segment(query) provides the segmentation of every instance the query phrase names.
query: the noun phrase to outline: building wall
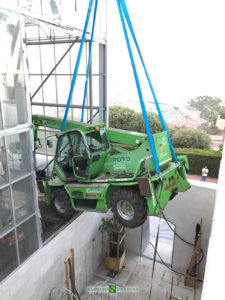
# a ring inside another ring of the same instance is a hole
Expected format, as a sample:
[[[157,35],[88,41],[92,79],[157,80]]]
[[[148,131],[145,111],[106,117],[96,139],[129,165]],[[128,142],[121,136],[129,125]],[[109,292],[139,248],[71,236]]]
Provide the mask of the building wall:
[[[214,207],[217,185],[205,182],[191,181],[191,189],[184,193],[181,193],[170,202],[164,212],[167,219],[175,225],[175,229],[178,234],[190,243],[194,243],[196,228],[196,224],[199,223],[202,217],[202,232],[201,247],[204,252],[204,259],[200,265],[199,276],[202,279],[204,275],[207,252],[212,222],[212,218]],[[172,263],[172,267],[179,272],[185,273],[191,259],[193,252],[193,247],[186,244],[175,236],[173,258]]]
[[[38,221],[37,197],[36,192],[32,152],[33,146],[31,114],[30,113],[30,104],[28,98],[25,81],[26,75],[26,66],[23,46],[22,42],[23,32],[23,26],[21,18],[18,14],[0,7],[0,35],[3,42],[1,45],[0,68],[0,281],[28,258],[39,246],[39,241],[40,225]]]
[[[8,300],[16,299],[27,300],[49,300],[50,291],[55,287],[63,288],[65,281],[65,273],[64,260],[69,254],[70,249],[74,247],[75,257],[75,264],[76,282],[77,288],[80,293],[83,292],[88,282],[92,277],[94,272],[103,260],[102,234],[99,230],[102,214],[92,213],[86,213],[83,214],[68,226],[51,241],[32,255],[25,264],[24,264],[5,281],[0,284],[0,291],[1,299]]]

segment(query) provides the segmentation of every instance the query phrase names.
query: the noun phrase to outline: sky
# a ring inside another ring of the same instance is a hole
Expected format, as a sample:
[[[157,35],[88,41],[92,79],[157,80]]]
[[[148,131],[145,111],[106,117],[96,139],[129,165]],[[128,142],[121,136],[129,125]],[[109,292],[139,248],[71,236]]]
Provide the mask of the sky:
[[[198,96],[215,96],[225,100],[225,20],[224,16],[225,6],[225,0],[126,0],[127,6],[140,47],[157,97],[159,102],[181,105]],[[107,50],[108,66],[108,95],[109,103],[120,100],[129,106],[129,101],[138,100],[138,96],[129,59],[118,11],[116,0],[108,0],[107,39],[108,46]],[[143,72],[138,61],[137,65],[145,101],[153,101]]]

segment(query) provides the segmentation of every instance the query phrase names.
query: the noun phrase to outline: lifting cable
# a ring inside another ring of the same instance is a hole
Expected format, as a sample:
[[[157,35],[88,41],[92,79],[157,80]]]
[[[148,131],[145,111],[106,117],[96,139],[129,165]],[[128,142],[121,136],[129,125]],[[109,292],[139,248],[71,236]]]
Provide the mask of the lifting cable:
[[[144,61],[140,48],[135,35],[134,31],[129,15],[125,1],[126,0],[119,0],[125,17],[131,34],[136,47],[141,61],[147,78],[149,85],[158,113],[161,123],[163,130],[166,131],[168,138],[169,143],[172,155],[175,162],[176,163],[178,163],[178,160],[171,141],[166,124],[163,117],[154,89]]]
[[[82,36],[81,44],[80,45],[78,54],[72,80],[68,99],[63,121],[61,129],[61,131],[63,131],[65,130],[68,116],[68,114],[71,102],[74,89],[77,77],[79,67],[84,44],[88,26],[92,8],[94,0],[90,0],[89,3],[86,19],[84,29]]]
[[[128,50],[132,67],[137,89],[140,102],[141,106],[146,129],[148,138],[152,153],[154,163],[157,175],[158,174],[160,174],[160,169],[158,160],[154,143],[153,137],[151,131],[149,122],[145,106],[143,99],[142,93],[138,76],[136,68],[132,51],[128,35],[124,18],[124,11],[122,11],[123,8],[121,0],[117,0],[117,4],[121,21]]]
[[[90,71],[91,59],[92,55],[92,51],[93,39],[95,26],[96,18],[97,8],[98,4],[98,0],[96,0],[95,3],[94,13],[93,20],[91,36],[91,39],[89,47],[89,55],[87,68],[85,84],[84,95],[83,99],[82,112],[81,121],[83,124],[84,115],[85,105],[87,93],[88,83]]]

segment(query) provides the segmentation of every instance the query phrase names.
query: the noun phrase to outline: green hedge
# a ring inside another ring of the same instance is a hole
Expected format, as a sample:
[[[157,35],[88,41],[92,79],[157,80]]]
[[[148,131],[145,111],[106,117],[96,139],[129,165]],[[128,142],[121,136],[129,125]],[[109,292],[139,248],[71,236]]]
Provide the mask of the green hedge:
[[[190,174],[201,175],[201,170],[206,164],[209,170],[209,177],[219,178],[218,177],[220,165],[220,161],[222,156],[222,152],[220,151],[204,150],[199,149],[183,148],[176,148],[175,151],[177,155],[187,155],[189,163],[190,169],[186,172]]]

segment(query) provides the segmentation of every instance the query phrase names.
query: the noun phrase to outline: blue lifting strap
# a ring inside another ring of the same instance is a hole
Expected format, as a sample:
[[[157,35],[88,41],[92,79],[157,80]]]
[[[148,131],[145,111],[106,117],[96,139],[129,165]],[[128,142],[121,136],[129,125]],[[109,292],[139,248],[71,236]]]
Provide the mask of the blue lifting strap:
[[[160,169],[157,156],[153,138],[151,131],[149,122],[145,106],[143,99],[142,93],[138,76],[135,64],[131,47],[127,31],[123,14],[121,7],[121,1],[117,0],[117,4],[123,29],[128,50],[130,58],[134,76],[138,93],[142,110],[142,112],[144,120],[148,138],[152,153],[154,163],[157,175],[158,174],[160,174]]]
[[[62,131],[64,131],[66,126],[69,109],[72,98],[73,92],[75,85],[78,72],[78,70],[81,58],[83,47],[85,40],[87,29],[89,21],[92,8],[93,4],[93,0],[90,0],[89,3],[86,19],[84,29],[80,46],[76,63],[72,80],[71,85],[70,91],[68,99],[66,108],[62,125],[61,130]]]
[[[173,158],[176,163],[178,162],[178,160],[171,141],[166,124],[163,117],[161,110],[159,106],[155,92],[148,73],[142,54],[135,35],[131,21],[129,15],[125,1],[126,0],[120,0],[121,6],[123,10],[124,15],[126,19],[128,26],[132,36],[138,52],[144,69],[146,75],[154,100],[158,113],[162,126],[163,130],[167,132],[168,139],[171,151]]]
[[[92,49],[94,33],[96,17],[98,2],[98,0],[96,0],[95,3],[94,13],[93,20],[92,28],[91,39],[90,43],[88,63],[87,68],[86,77],[84,93],[83,101],[82,110],[81,122],[83,123],[84,115],[85,105],[87,93],[88,84],[90,69],[92,53]]]

